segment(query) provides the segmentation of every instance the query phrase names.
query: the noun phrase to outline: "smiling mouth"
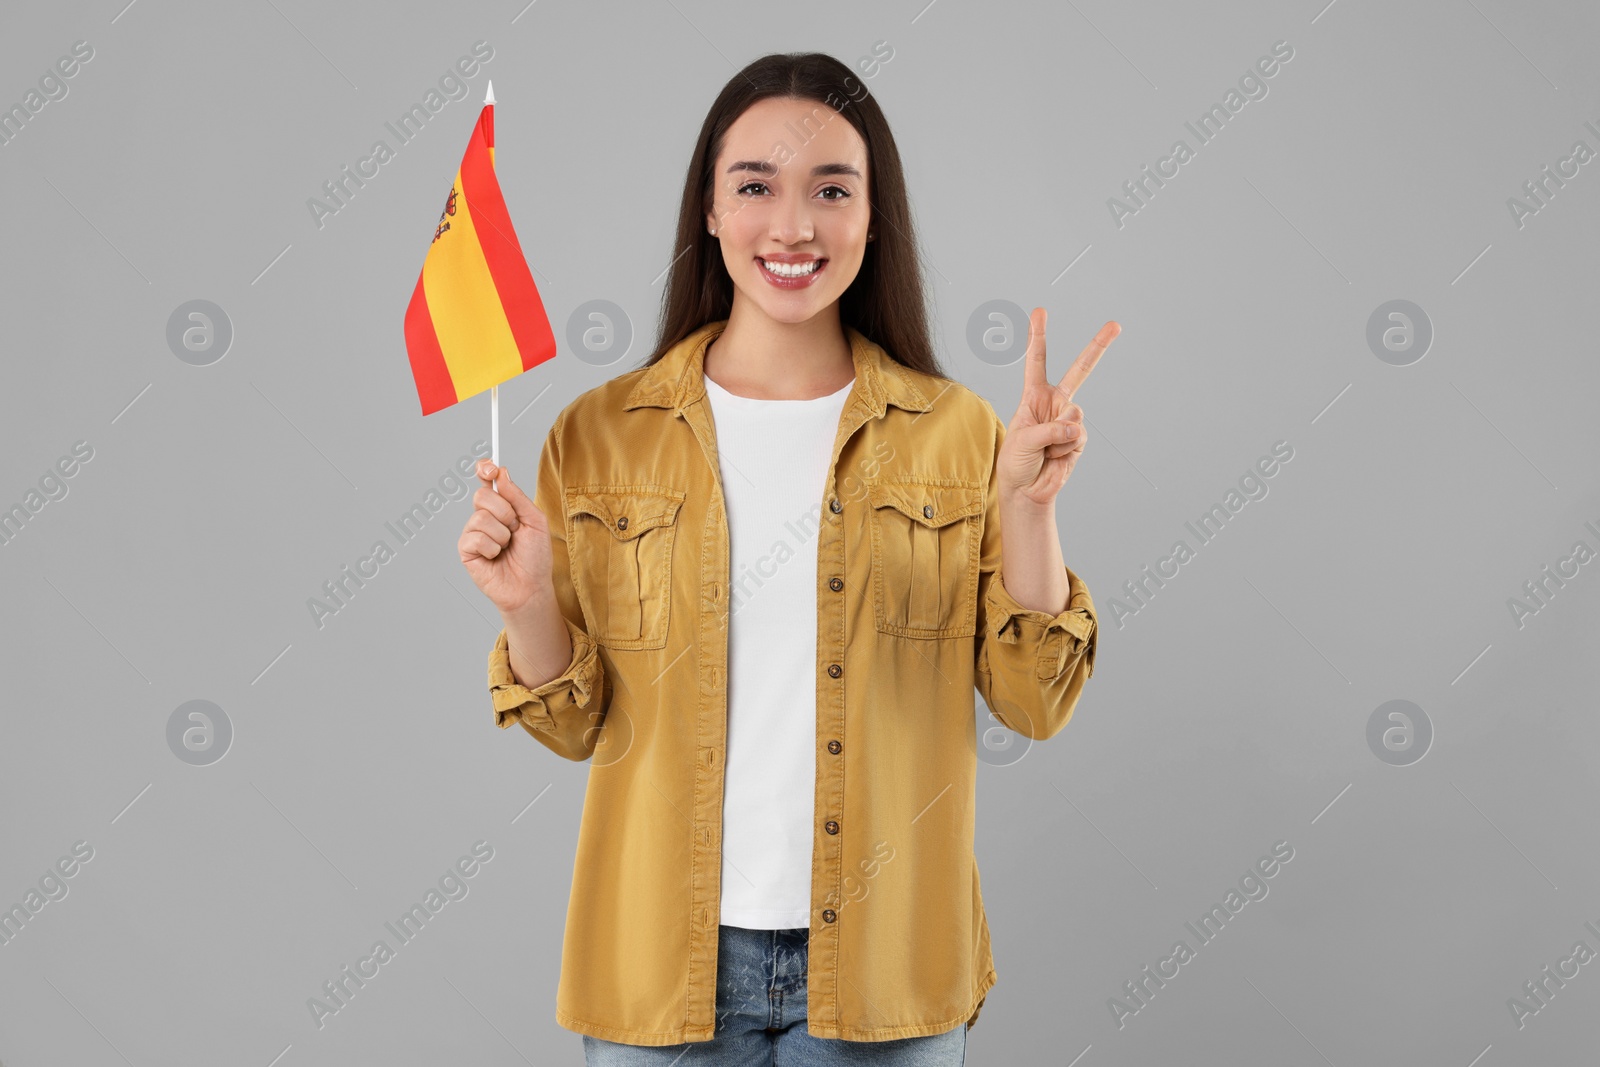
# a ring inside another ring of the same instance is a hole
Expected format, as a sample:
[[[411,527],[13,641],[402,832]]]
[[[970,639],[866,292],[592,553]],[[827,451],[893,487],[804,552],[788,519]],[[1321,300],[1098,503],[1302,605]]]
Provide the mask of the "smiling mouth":
[[[825,263],[826,259],[816,259],[797,264],[790,264],[774,263],[757,257],[759,262],[765,270],[779,278],[796,278],[805,277],[816,272]]]

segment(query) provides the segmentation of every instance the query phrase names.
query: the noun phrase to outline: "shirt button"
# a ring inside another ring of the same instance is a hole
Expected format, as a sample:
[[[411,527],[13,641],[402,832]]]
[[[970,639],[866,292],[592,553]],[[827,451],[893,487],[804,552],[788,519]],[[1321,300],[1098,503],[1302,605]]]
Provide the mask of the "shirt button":
[[[827,746],[830,753],[837,754],[841,751],[842,747],[841,743],[837,740],[830,740]]]
[[[931,505],[925,505],[923,509],[924,517],[931,519],[933,516],[933,510]]]
[[[827,672],[831,677],[836,678],[840,677],[842,673],[842,669],[840,665],[836,663],[828,665]]]
[[[830,510],[836,514],[842,512],[842,506],[836,498],[830,499]]]
[[[843,580],[837,577],[834,577],[829,580],[829,588],[836,592],[842,590],[844,585]]]
[[[617,526],[619,530],[625,530],[628,525],[628,518],[625,515],[617,520]]]
[[[824,909],[821,914],[825,922],[830,923],[834,922],[836,918],[836,912],[832,909]]]
[[[829,834],[837,835],[839,831],[839,825],[836,821],[830,820],[825,824],[825,828]]]

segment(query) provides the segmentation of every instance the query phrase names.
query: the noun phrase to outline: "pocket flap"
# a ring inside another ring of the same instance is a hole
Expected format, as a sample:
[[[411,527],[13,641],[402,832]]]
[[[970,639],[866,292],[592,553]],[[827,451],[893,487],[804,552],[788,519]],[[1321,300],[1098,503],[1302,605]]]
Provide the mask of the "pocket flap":
[[[931,528],[941,527],[959,519],[982,513],[984,506],[983,490],[979,487],[964,485],[944,485],[921,482],[885,482],[868,485],[868,497],[872,508],[891,507],[914,521]]]
[[[588,487],[566,490],[567,516],[587,514],[597,518],[616,539],[623,541],[636,538],[646,531],[674,523],[686,492],[656,487]]]

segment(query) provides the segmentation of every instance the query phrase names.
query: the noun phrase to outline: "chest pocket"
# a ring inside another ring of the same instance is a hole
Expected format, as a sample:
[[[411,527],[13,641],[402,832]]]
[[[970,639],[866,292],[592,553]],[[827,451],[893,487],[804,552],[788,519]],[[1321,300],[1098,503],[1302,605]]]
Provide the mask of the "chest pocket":
[[[883,482],[868,485],[869,518],[876,626],[880,632],[906,637],[931,639],[973,636],[976,630],[977,588],[982,515],[984,508],[983,488],[974,484],[944,484],[937,482]]]
[[[678,515],[686,493],[656,485],[574,487],[566,491],[566,518],[569,561],[576,590],[592,639],[608,648],[628,650],[657,649],[666,644],[670,609],[671,567]]]

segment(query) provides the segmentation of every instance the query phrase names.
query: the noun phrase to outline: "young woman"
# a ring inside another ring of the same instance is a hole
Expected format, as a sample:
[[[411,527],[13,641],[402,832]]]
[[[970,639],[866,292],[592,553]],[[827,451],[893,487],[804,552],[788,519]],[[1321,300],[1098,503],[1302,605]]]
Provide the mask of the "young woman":
[[[968,1031],[996,979],[974,852],[975,690],[1002,727],[1041,740],[1063,728],[1092,669],[1097,628],[1090,592],[1062,561],[1054,499],[1084,451],[1082,412],[1071,397],[1119,329],[1109,322],[1056,387],[1046,381],[1043,308],[1032,315],[1021,406],[1007,427],[986,400],[939,371],[931,345],[909,202],[894,141],[877,103],[843,64],[823,54],[767,55],[732,77],[710,109],[689,164],[658,345],[645,364],[582,394],[558,414],[541,452],[533,497],[487,460],[458,549],[471,576],[505,622],[488,663],[497,726],[517,725],[564,759],[591,761],[566,924],[556,1021],[582,1035],[589,1064],[754,1064],[963,1064]]]

